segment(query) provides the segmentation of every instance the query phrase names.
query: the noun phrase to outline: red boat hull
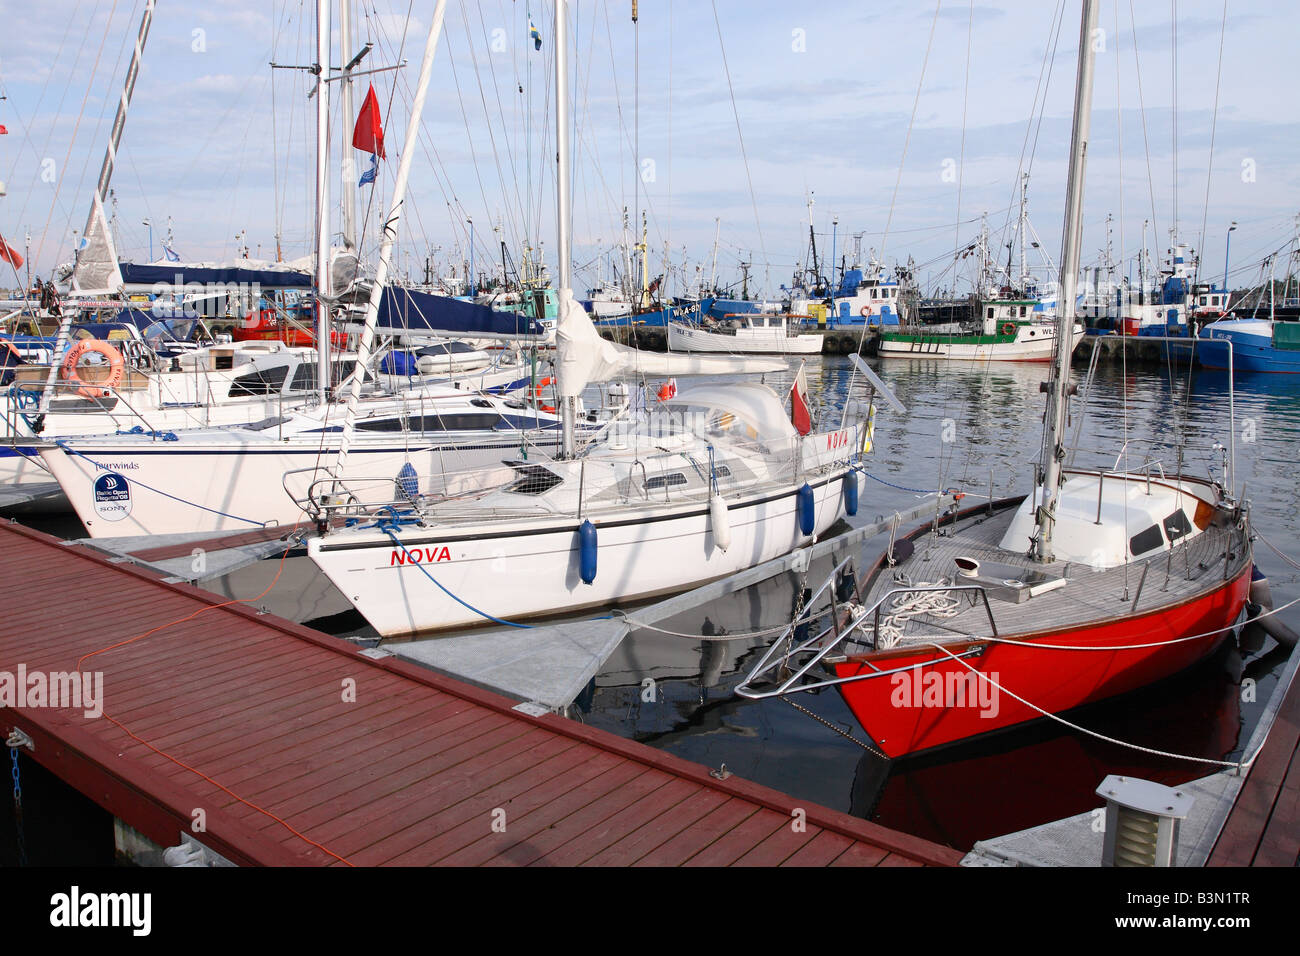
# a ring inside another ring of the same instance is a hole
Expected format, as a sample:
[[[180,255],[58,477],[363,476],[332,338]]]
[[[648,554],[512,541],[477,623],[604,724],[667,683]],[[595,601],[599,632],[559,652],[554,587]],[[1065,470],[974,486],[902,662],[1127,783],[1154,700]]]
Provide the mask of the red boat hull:
[[[875,669],[900,672],[840,685],[841,694],[861,725],[886,755],[895,758],[942,746],[1036,719],[1043,715],[1012,697],[1011,693],[1054,715],[1123,694],[1170,676],[1208,657],[1228,638],[1228,630],[1201,639],[1160,646],[1116,651],[1049,649],[1034,644],[1085,648],[1155,643],[1226,628],[1236,621],[1248,596],[1250,564],[1235,577],[1210,593],[1175,606],[1157,608],[1148,614],[1109,621],[1092,626],[1030,635],[1002,635],[1027,645],[973,641],[945,646],[955,655],[982,646],[983,654],[964,658],[964,664],[935,649],[886,651],[868,655]],[[873,672],[862,655],[835,665],[836,677]],[[970,667],[996,682],[1004,691],[971,673]]]

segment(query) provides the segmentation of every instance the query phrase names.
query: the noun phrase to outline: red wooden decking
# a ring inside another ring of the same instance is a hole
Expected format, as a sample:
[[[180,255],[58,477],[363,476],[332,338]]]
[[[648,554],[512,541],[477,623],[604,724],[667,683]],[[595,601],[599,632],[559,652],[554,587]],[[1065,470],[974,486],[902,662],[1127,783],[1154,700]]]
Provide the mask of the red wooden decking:
[[[375,660],[334,638],[239,605],[210,608],[220,598],[13,524],[0,524],[0,573],[8,585],[0,619],[0,671],[77,671],[79,658],[158,628],[154,633],[86,659],[83,670],[104,673],[104,716],[90,719],[75,709],[0,707],[0,731],[20,727],[36,741],[31,757],[161,846],[175,845],[198,816],[206,828],[194,837],[238,864],[299,865],[956,865],[961,853],[738,779],[716,780],[704,767],[550,714],[537,718],[515,711],[513,702],[390,657]],[[795,830],[796,810],[804,811],[802,831]]]
[[[1300,866],[1300,680],[1293,680],[1262,749],[1251,768],[1208,861],[1208,866]]]

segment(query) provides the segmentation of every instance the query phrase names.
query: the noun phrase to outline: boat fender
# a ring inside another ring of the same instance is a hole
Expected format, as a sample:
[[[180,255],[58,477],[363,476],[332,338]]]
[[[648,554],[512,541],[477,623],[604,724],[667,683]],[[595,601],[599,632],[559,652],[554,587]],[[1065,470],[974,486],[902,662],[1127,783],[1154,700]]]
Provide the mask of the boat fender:
[[[806,481],[797,492],[797,510],[799,531],[805,536],[813,534],[815,526],[815,506],[813,490]]]
[[[1270,611],[1274,606],[1268,579],[1257,567],[1253,565],[1251,583],[1249,589],[1249,601]]]
[[[580,577],[584,584],[592,584],[596,576],[597,570],[597,530],[590,520],[584,520],[578,530],[580,555]]]
[[[844,485],[845,513],[850,516],[856,516],[858,509],[859,491],[857,473],[850,470],[845,476]]]
[[[725,553],[730,547],[732,537],[727,506],[721,494],[714,493],[710,499],[710,520],[715,545]]]

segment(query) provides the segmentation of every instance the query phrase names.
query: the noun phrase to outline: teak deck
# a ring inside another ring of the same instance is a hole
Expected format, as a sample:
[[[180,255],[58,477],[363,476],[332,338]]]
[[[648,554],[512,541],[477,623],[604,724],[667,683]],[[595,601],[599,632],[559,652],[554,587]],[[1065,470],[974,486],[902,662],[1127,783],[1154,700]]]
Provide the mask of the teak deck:
[[[89,719],[78,709],[0,707],[0,730],[23,729],[36,746],[24,752],[160,846],[176,846],[184,832],[240,865],[957,865],[961,853],[736,778],[715,779],[705,767],[554,715],[532,717],[514,709],[514,702],[390,657],[375,659],[329,636],[235,604],[217,607],[213,595],[8,522],[0,525],[0,572],[10,584],[0,623],[0,671],[76,671],[83,654],[85,672],[103,672],[103,716]],[[23,580],[39,581],[39,592],[16,587]]]

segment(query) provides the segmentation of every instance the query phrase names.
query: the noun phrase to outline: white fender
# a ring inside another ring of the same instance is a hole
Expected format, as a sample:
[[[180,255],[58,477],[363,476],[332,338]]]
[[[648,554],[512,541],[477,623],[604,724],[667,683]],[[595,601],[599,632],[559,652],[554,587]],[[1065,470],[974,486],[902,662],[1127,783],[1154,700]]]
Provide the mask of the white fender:
[[[713,536],[715,544],[721,551],[726,552],[731,544],[731,531],[727,506],[722,496],[716,493],[710,497],[710,513]]]

